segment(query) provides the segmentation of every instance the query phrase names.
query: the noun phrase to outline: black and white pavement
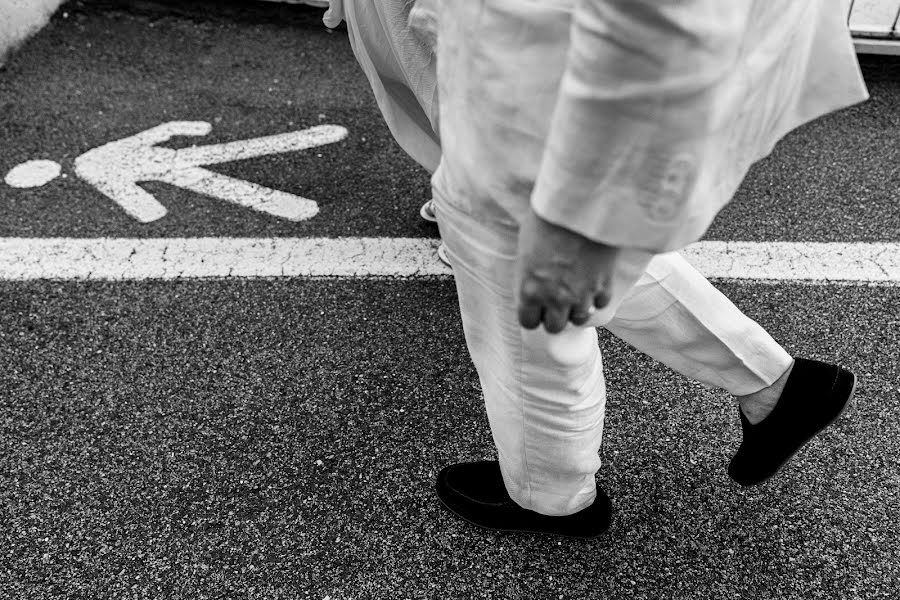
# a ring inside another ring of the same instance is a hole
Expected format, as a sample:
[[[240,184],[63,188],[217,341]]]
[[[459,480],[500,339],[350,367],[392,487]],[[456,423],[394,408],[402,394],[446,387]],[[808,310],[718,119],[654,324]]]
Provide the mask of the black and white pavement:
[[[0,71],[0,505],[0,598],[331,598],[894,598],[900,578],[900,250],[900,63],[888,58],[863,60],[873,100],[795,131],[758,167],[695,251],[721,289],[795,354],[841,362],[860,376],[856,408],[799,454],[782,474],[756,489],[741,489],[724,471],[739,440],[737,407],[722,391],[703,389],[602,333],[609,399],[600,481],[613,499],[616,514],[608,535],[588,543],[480,532],[442,511],[433,493],[434,475],[446,463],[493,457],[476,375],[465,350],[451,276],[434,257],[437,231],[417,214],[429,191],[427,176],[390,140],[342,31],[327,32],[314,9],[275,5],[208,13],[163,11],[150,1],[133,11],[83,2],[66,4],[53,21]],[[714,262],[719,241],[746,254],[737,267]],[[801,267],[804,255],[833,262],[821,273]],[[309,137],[325,125],[346,131],[337,140]],[[131,138],[107,156],[90,152]]]

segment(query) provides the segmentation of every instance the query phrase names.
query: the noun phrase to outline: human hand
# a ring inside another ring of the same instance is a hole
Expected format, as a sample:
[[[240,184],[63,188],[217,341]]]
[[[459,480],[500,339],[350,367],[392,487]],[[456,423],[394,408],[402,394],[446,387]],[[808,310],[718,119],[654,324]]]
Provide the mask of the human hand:
[[[557,333],[563,330],[569,321],[577,325],[586,323],[594,310],[607,305],[611,299],[610,287],[619,249],[588,239],[581,235],[543,220],[530,209],[519,231],[516,269],[517,309],[520,324],[527,329],[534,329],[543,324],[549,333]]]

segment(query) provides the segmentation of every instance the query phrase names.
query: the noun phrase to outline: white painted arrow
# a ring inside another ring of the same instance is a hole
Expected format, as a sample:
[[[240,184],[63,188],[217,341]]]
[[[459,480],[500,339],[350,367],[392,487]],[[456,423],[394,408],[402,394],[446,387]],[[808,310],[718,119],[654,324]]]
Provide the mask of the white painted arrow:
[[[163,182],[293,221],[306,220],[318,214],[318,205],[312,200],[207,170],[203,166],[273,154],[296,151],[338,142],[349,134],[345,128],[334,125],[323,125],[300,131],[227,143],[176,149],[156,146],[176,136],[201,136],[209,134],[213,127],[208,122],[170,122],[88,151],[74,160],[74,168],[77,175],[113,200],[135,219],[145,223],[160,219],[167,213],[166,208],[136,183],[151,181]]]

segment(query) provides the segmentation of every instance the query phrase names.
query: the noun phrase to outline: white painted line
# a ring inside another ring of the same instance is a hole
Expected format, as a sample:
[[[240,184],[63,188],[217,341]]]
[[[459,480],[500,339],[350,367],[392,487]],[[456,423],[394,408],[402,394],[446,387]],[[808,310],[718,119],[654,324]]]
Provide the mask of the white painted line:
[[[0,280],[56,279],[61,280],[123,280],[201,278],[324,277],[351,278],[384,277],[413,278],[417,277],[450,276],[452,272],[437,257],[438,240],[419,238],[161,238],[146,239],[114,238],[83,239],[74,238],[0,238]],[[801,281],[819,283],[869,283],[900,285],[900,243],[862,243],[718,242],[712,241],[694,244],[683,251],[689,261],[709,278],[774,281]]]
[[[318,204],[312,200],[220,174],[200,167],[273,154],[303,150],[340,141],[349,134],[345,128],[335,125],[323,125],[299,131],[226,143],[175,149],[157,146],[177,136],[201,136],[209,134],[213,126],[206,122],[185,122],[177,121],[162,124],[129,137],[114,141],[88,151],[75,159],[74,166],[77,175],[114,201],[133,218],[144,223],[160,220],[167,212],[166,208],[136,183],[150,181],[163,182],[293,221],[310,219],[318,213]]]
[[[44,279],[96,279],[100,280],[251,277],[361,277],[384,276],[408,277],[449,275],[451,271],[436,258],[437,240],[394,238],[165,238],[143,239],[113,238],[89,239],[59,238],[0,238],[0,279],[11,280]]]
[[[741,242],[708,241],[694,244],[681,251],[686,259],[708,278],[723,279],[743,279],[783,281],[848,282],[900,284],[900,243]]]

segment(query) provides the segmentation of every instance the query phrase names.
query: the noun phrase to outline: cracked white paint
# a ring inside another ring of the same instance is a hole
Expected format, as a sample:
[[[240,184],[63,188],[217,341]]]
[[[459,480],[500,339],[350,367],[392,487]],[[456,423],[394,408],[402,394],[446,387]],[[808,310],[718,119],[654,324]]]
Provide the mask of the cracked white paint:
[[[293,221],[306,220],[316,215],[319,209],[316,201],[210,171],[201,166],[307,149],[337,142],[349,135],[345,128],[334,125],[323,125],[300,131],[226,143],[175,149],[156,146],[176,136],[201,136],[209,134],[213,126],[206,122],[169,122],[126,138],[115,141],[89,151],[75,159],[74,166],[77,175],[113,200],[132,217],[145,223],[160,219],[167,213],[166,207],[136,183],[151,181],[163,182]]]
[[[449,275],[450,271],[436,256],[437,240],[394,238],[165,238],[143,239],[116,238],[80,239],[70,238],[0,238],[0,280],[52,279],[88,279],[113,280],[242,277],[354,277],[387,276],[407,277]]]
[[[711,241],[697,243],[685,249],[682,253],[696,268],[710,278],[739,279],[829,282],[866,282],[900,284],[900,243],[776,242],[721,242]]]
[[[437,239],[413,238],[159,238],[147,239],[113,238],[82,239],[72,238],[0,238],[0,280],[56,279],[124,280],[195,278],[326,277],[356,278],[449,276],[452,272],[436,257]],[[900,285],[900,243],[862,243],[716,242],[696,243],[683,251],[687,259],[709,278],[826,283],[868,283]]]

